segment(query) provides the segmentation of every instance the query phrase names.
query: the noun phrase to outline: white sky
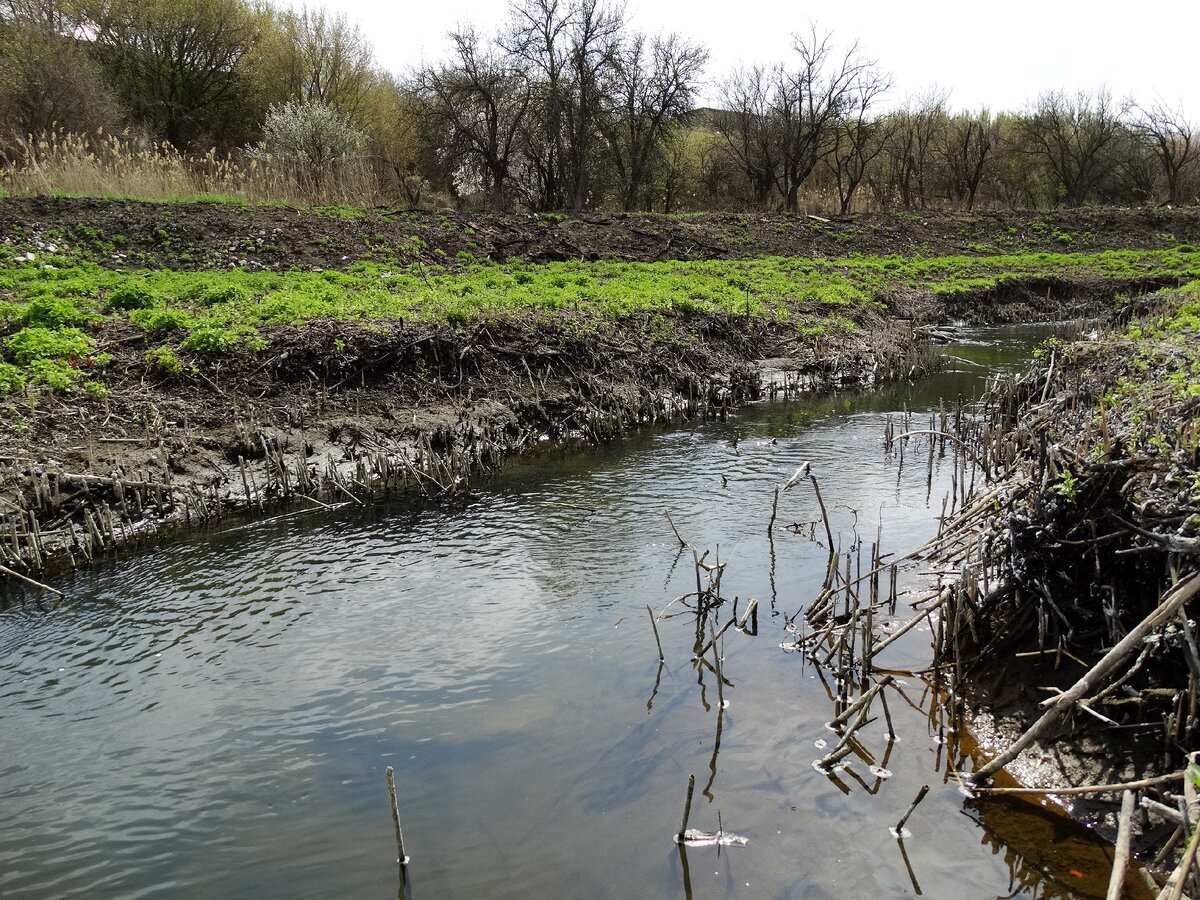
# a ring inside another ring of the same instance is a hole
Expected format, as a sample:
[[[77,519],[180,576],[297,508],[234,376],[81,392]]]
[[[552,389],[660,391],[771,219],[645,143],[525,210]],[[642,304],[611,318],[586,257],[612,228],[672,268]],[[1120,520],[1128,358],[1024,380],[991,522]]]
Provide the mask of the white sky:
[[[737,65],[788,60],[791,32],[806,30],[810,18],[842,42],[860,41],[861,49],[894,75],[893,103],[935,85],[950,89],[950,106],[1016,110],[1045,89],[1092,89],[1107,83],[1115,97],[1131,96],[1144,104],[1160,98],[1172,105],[1182,104],[1192,120],[1200,119],[1200,66],[1196,42],[1200,37],[1200,0],[1161,0],[1131,4],[1102,0],[1006,0],[978,3],[967,0],[851,0],[841,3],[809,4],[776,0],[627,0],[630,23],[646,32],[674,31],[706,45],[711,53],[705,102],[713,102],[718,94],[711,85]],[[459,22],[471,22],[486,33],[506,18],[506,0],[398,0],[327,0],[327,8],[343,11],[371,37],[384,66],[398,73],[419,62],[439,60],[446,51],[445,32]]]

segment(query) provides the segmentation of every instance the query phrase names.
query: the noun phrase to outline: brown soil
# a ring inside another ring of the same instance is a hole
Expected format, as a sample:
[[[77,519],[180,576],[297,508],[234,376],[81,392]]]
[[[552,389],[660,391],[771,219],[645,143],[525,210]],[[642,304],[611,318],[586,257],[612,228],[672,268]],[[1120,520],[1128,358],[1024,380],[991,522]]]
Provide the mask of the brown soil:
[[[1004,214],[894,213],[821,218],[762,214],[705,214],[678,218],[652,214],[533,215],[494,216],[446,212],[373,210],[350,219],[282,207],[203,203],[169,204],[64,198],[0,199],[0,235],[14,230],[70,232],[77,246],[93,246],[107,265],[194,269],[239,266],[276,269],[340,269],[383,252],[392,258],[399,247],[414,259],[441,266],[461,265],[467,255],[501,261],[515,257],[532,262],[608,259],[642,261],[677,259],[735,259],[770,255],[833,258],[862,254],[936,255],[1011,252],[1054,252],[1173,247],[1200,237],[1200,209],[1077,210]],[[114,234],[125,238],[119,247],[110,246]]]

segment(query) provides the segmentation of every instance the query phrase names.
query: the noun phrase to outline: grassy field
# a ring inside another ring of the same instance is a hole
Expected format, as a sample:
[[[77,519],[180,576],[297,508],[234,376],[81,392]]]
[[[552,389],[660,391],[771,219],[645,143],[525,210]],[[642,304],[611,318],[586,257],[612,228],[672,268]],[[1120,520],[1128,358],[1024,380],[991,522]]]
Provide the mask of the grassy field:
[[[1187,244],[1174,249],[917,258],[857,255],[833,260],[775,257],[742,260],[634,262],[486,263],[467,259],[454,269],[415,264],[403,257],[357,262],[345,271],[121,271],[101,265],[87,254],[50,245],[36,252],[0,245],[0,334],[4,334],[0,362],[0,392],[14,393],[38,384],[59,391],[103,391],[106,333],[119,320],[126,320],[145,333],[147,366],[170,373],[180,369],[190,357],[239,351],[260,352],[270,346],[269,326],[302,326],[315,320],[385,323],[409,319],[464,327],[493,318],[568,311],[615,320],[639,312],[686,314],[714,313],[769,318],[813,335],[852,328],[853,313],[899,292],[929,292],[944,297],[980,295],[1009,281],[1042,278],[1126,281],[1200,278],[1200,252]]]

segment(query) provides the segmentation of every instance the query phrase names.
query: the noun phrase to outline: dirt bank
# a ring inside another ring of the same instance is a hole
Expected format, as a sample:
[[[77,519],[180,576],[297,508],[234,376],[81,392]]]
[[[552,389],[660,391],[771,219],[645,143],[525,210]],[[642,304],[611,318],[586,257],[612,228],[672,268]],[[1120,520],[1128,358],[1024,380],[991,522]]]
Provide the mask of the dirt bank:
[[[930,256],[1168,248],[1200,241],[1200,209],[1072,210],[1039,213],[957,214],[926,212],[823,217],[747,214],[702,214],[679,216],[644,214],[563,216],[559,214],[496,216],[441,212],[383,210],[306,212],[285,207],[211,203],[153,203],[61,198],[0,199],[0,235],[40,233],[70,237],[108,266],[190,269],[241,267],[345,269],[361,260],[403,252],[408,259],[439,267],[465,265],[470,259],[519,260],[535,263],[563,260],[621,260],[636,261],[726,259],[781,256],[834,259],[852,255]]]
[[[719,416],[741,401],[828,384],[845,384],[906,375],[923,360],[910,341],[909,327],[878,313],[862,321],[859,340],[830,347],[779,324],[733,317],[679,316],[665,323],[643,316],[616,324],[580,314],[482,323],[468,329],[405,323],[386,328],[327,322],[272,332],[270,354],[230,353],[216,363],[147,381],[140,333],[109,334],[111,390],[106,397],[45,396],[35,405],[11,406],[0,437],[0,563],[18,571],[35,571],[65,560],[78,564],[127,543],[150,539],[162,524],[215,520],[235,510],[270,510],[285,501],[307,508],[410,490],[437,496],[465,491],[472,475],[497,467],[505,456],[548,436],[604,441],[637,424]]]

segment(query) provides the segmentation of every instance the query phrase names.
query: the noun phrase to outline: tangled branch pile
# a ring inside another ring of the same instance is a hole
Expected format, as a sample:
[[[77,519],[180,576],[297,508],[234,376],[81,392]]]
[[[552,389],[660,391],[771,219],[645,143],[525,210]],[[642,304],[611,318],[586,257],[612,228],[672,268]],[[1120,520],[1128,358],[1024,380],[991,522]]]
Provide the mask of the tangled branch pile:
[[[1179,771],[1200,745],[1200,654],[1195,624],[1200,577],[1200,282],[1150,296],[1125,330],[1069,346],[1049,345],[1038,369],[995,385],[978,419],[962,419],[956,434],[965,447],[962,481],[967,478],[967,458],[984,487],[964,494],[963,506],[948,524],[933,556],[959,576],[940,596],[939,663],[955,667],[958,683],[971,685],[977,706],[1016,735],[1005,751],[973,773],[976,784],[1019,759],[1022,778],[1037,780],[1037,760],[1054,763],[1073,780],[1120,782]],[[1143,799],[1142,838],[1166,859],[1183,834],[1172,789],[1153,789]]]

